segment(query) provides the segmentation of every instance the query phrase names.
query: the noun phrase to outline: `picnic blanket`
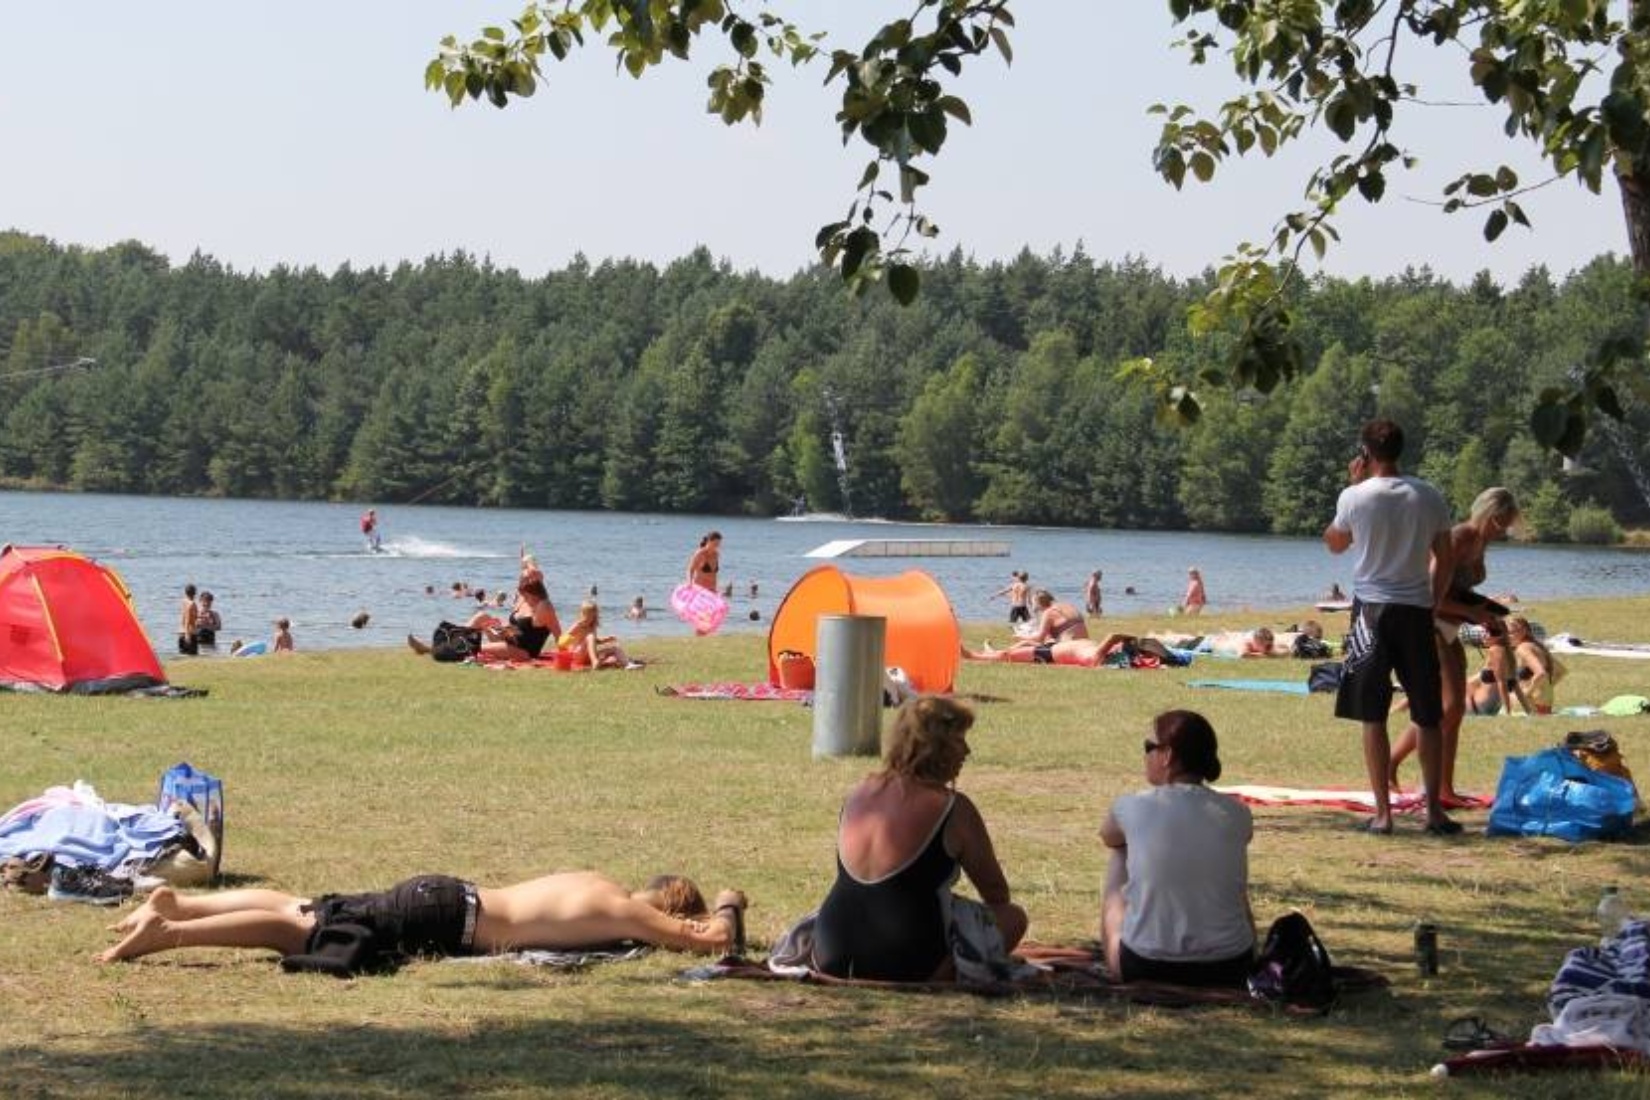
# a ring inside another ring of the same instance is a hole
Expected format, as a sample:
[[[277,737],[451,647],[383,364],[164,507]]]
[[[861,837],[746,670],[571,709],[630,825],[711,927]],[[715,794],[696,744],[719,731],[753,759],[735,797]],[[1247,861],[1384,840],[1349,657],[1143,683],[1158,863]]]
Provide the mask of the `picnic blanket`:
[[[1554,635],[1547,639],[1546,646],[1552,654],[1574,654],[1629,659],[1650,660],[1650,644],[1585,640],[1566,632]]]
[[[664,696],[689,699],[752,701],[780,701],[808,703],[812,701],[814,694],[813,690],[785,688],[768,683],[717,682],[704,684],[690,683],[656,688],[657,693]]]
[[[1196,987],[1154,982],[1117,983],[1105,972],[1101,949],[1095,944],[1064,946],[1025,943],[1013,954],[1036,970],[1024,980],[988,982],[897,982],[833,977],[813,970],[785,968],[774,970],[761,961],[732,957],[686,971],[680,976],[691,981],[733,979],[794,982],[803,984],[922,994],[964,994],[986,997],[1037,996],[1083,1000],[1100,999],[1173,1007],[1216,1005],[1273,1011],[1279,1009],[1292,1014],[1322,1015],[1322,1006],[1282,1005],[1252,997],[1246,989]],[[1384,975],[1364,968],[1334,966],[1333,975],[1337,994],[1384,988],[1389,984]]]
[[[1370,813],[1374,813],[1374,797],[1370,791],[1336,788],[1299,788],[1276,786],[1239,784],[1212,788],[1252,805],[1325,807]],[[1418,813],[1425,810],[1425,796],[1420,792],[1401,792],[1393,791],[1390,800],[1393,811],[1403,813]],[[1467,795],[1457,802],[1450,803],[1450,808],[1469,809],[1483,809],[1492,805],[1493,799],[1475,795]]]
[[[507,952],[446,957],[443,962],[469,964],[501,962],[566,971],[578,970],[596,964],[634,960],[649,954],[652,949],[649,945],[620,943],[603,947],[575,950],[530,949]]]
[[[1309,686],[1305,681],[1253,679],[1201,679],[1188,681],[1186,686],[1201,688],[1215,688],[1247,692],[1274,693],[1305,696],[1309,694]]]
[[[1650,1066],[1650,1059],[1636,1051],[1605,1046],[1585,1046],[1575,1047],[1521,1044],[1511,1047],[1475,1051],[1449,1059],[1432,1067],[1432,1075],[1439,1078],[1519,1071],[1534,1072],[1555,1070],[1642,1069]]]

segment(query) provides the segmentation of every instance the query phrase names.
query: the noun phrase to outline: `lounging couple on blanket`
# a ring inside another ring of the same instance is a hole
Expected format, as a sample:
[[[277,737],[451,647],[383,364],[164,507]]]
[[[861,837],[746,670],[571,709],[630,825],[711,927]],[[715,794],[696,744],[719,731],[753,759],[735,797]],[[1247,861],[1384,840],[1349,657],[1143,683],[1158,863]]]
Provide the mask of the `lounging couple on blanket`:
[[[1024,910],[1014,903],[980,811],[954,784],[970,751],[966,739],[974,714],[955,700],[926,696],[901,706],[890,733],[882,770],[864,779],[848,796],[840,815],[836,880],[818,912],[787,936],[788,958],[833,976],[898,981],[946,980],[983,952],[979,927],[995,925],[1004,955],[1019,943],[1029,924]],[[1144,747],[1148,791],[1119,797],[1101,828],[1101,839],[1113,852],[1102,903],[1102,933],[1108,970],[1119,981],[1152,980],[1189,985],[1243,985],[1249,973],[1256,937],[1247,892],[1247,847],[1253,831],[1249,809],[1205,785],[1220,775],[1215,733],[1205,718],[1189,711],[1170,711],[1157,717]],[[966,874],[981,899],[977,902],[952,895],[959,871]]]

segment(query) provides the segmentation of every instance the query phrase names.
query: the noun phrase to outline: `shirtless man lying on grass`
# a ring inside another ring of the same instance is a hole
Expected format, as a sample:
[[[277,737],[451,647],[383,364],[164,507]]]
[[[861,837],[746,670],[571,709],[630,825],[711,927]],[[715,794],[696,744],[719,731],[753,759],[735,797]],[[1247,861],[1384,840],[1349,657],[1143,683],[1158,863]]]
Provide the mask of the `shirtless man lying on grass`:
[[[682,876],[660,875],[636,892],[597,872],[564,872],[500,888],[479,887],[449,876],[420,876],[379,893],[323,896],[313,900],[273,890],[255,888],[186,896],[163,886],[153,891],[143,905],[110,928],[124,937],[96,958],[105,964],[181,947],[262,948],[292,957],[312,952],[328,927],[343,924],[367,927],[377,939],[375,950],[386,954],[417,955],[488,954],[524,949],[574,950],[630,940],[678,950],[712,953],[737,950],[746,900],[740,891],[726,889],[717,896],[714,911],[708,911],[697,885]]]
[[[1114,650],[1138,640],[1133,635],[1113,634],[1099,640],[1084,638],[1029,645],[1017,644],[1006,649],[994,649],[987,642],[979,651],[962,648],[962,657],[969,660],[1005,663],[1023,663],[1099,667]]]

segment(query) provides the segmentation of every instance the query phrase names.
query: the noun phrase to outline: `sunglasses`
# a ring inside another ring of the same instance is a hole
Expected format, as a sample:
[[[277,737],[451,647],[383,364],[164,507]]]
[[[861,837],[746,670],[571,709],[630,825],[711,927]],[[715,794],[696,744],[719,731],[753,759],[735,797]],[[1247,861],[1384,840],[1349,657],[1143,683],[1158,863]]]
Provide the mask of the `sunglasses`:
[[[1167,747],[1163,744],[1150,740],[1144,740],[1143,745],[1144,753],[1148,755]]]

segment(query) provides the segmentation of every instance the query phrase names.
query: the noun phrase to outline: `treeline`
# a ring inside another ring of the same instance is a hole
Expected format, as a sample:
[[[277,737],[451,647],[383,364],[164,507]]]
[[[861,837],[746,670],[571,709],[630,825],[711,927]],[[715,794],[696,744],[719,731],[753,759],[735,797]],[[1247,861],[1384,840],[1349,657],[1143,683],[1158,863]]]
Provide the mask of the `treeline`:
[[[1190,380],[1218,353],[1188,336],[1185,309],[1206,291],[1203,280],[1173,280],[1142,259],[1105,264],[1079,250],[980,265],[957,253],[927,269],[918,303],[902,309],[879,293],[851,300],[831,274],[811,270],[783,280],[734,271],[702,249],[670,264],[582,260],[534,279],[461,253],[387,268],[240,272],[198,253],[179,267],[137,242],[92,251],[16,233],[0,237],[0,482],[131,493],[779,515],[798,508],[879,516],[1134,528],[1316,533],[1329,516],[1359,422],[1376,413],[1394,416],[1412,435],[1408,465],[1439,482],[1459,509],[1490,483],[1513,487],[1542,538],[1592,538],[1650,514],[1642,486],[1650,413],[1636,402],[1620,431],[1597,434],[1572,470],[1531,442],[1525,425],[1533,395],[1563,379],[1606,334],[1645,327],[1626,263],[1606,257],[1559,281],[1539,267],[1508,288],[1483,275],[1459,288],[1420,270],[1382,281],[1319,279],[1300,288],[1297,308],[1309,373],[1271,395],[1216,394],[1196,428],[1162,426],[1149,385],[1118,367],[1143,355]]]

